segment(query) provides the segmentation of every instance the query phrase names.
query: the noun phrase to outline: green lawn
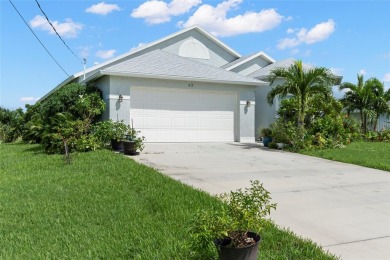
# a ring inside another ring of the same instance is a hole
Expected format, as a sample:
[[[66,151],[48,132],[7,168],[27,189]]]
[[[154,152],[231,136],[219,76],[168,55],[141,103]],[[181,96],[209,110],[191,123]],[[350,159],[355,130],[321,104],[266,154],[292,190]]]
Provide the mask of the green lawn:
[[[323,150],[304,151],[301,153],[308,155],[314,156],[327,159],[343,162],[359,165],[382,170],[390,171],[390,142],[354,142],[343,148],[339,148]]]
[[[210,208],[220,202],[207,194],[191,188],[167,177],[152,169],[137,163],[119,154],[115,154],[109,151],[100,151],[73,155],[73,164],[65,165],[60,155],[46,155],[39,146],[20,144],[0,144],[0,259],[189,259],[189,252],[184,245],[187,238],[187,224],[193,212],[201,208]],[[261,259],[335,259],[312,242],[298,238],[290,232],[279,229],[271,224],[263,230],[260,255]]]

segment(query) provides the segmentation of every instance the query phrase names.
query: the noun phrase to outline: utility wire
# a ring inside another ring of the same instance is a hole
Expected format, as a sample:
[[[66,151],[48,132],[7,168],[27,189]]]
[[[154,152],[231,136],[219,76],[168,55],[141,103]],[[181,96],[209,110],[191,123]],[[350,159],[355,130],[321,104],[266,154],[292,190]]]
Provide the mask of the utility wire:
[[[80,61],[80,59],[70,48],[65,42],[59,34],[56,29],[51,22],[46,14],[43,10],[38,1],[36,0],[35,1],[37,4],[42,13],[45,17],[48,22],[54,31],[63,43],[68,49],[76,58],[76,59]]]
[[[19,15],[20,17],[36,38],[40,43],[42,46],[50,56],[62,70],[69,78],[69,75],[64,69],[53,56],[41,41],[34,32],[23,17],[11,0],[9,0],[9,1]]]

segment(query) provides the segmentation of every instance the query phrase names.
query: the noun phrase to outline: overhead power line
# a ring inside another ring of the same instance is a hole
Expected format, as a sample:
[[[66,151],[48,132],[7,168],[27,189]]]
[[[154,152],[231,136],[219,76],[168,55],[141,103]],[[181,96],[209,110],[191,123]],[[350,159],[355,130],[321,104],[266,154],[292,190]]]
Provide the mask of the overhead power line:
[[[50,25],[54,31],[63,43],[71,53],[75,56],[78,61],[82,61],[81,60],[70,48],[65,42],[57,31],[56,29],[51,22],[46,14],[43,10],[38,1],[36,0],[35,1],[37,4],[42,13],[45,17],[47,21]]]
[[[69,75],[64,69],[53,56],[45,46],[42,42],[37,36],[28,24],[16,7],[11,0],[9,0],[9,1],[14,8],[17,13],[18,13],[20,17],[24,22],[29,29],[33,34],[35,37],[46,51],[55,62],[68,77]]]

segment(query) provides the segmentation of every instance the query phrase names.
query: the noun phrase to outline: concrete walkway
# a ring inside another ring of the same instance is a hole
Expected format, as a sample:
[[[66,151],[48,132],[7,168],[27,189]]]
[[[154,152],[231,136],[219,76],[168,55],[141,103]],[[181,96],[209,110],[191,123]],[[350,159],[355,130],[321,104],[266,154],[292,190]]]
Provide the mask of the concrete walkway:
[[[277,209],[272,215],[272,219],[280,226],[288,227],[300,236],[309,238],[321,245],[327,250],[343,259],[390,259],[390,172],[382,171],[346,164],[265,148],[258,144],[227,143],[229,144],[212,143],[190,144],[191,143],[171,144],[148,143],[143,153],[133,158],[157,169],[173,178],[213,194],[225,192],[250,185],[249,180],[259,179],[270,192],[274,202],[278,204]]]

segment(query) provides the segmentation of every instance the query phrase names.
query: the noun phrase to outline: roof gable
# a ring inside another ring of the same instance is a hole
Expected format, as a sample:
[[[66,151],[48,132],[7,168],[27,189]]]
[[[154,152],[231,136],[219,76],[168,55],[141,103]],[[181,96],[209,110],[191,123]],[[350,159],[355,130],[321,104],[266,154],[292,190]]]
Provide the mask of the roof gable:
[[[180,31],[167,36],[160,39],[144,45],[137,48],[128,52],[111,59],[87,69],[85,72],[87,74],[96,70],[106,68],[104,67],[110,66],[117,63],[141,54],[157,49],[165,49],[168,47],[163,44],[179,36],[192,31],[197,32],[204,36],[227,53],[231,55],[235,58],[240,58],[241,56],[240,54],[225,44],[214,36],[197,26],[191,26]],[[85,73],[82,71],[72,75],[76,78],[81,76]]]
[[[211,43],[213,43],[216,47],[220,49],[220,55],[224,53],[231,59],[226,61],[222,60],[219,62],[225,64],[233,60],[241,57],[241,55],[237,52],[209,33],[201,28],[197,26],[193,26],[184,29],[178,32],[172,34],[150,43],[146,44],[128,52],[121,55],[115,57],[104,62],[93,66],[83,71],[73,74],[58,85],[52,90],[39,100],[43,100],[56,90],[61,87],[71,82],[83,82],[85,73],[85,79],[95,74],[100,70],[103,70],[108,67],[136,57],[157,49],[163,49],[169,52],[169,46],[170,46],[167,42],[171,41],[175,38],[179,38],[184,35],[194,33],[202,36]],[[182,37],[186,39],[189,37]]]
[[[260,51],[260,52],[240,58],[234,61],[223,66],[224,69],[229,70],[233,70],[233,69],[238,67],[255,59],[260,57],[260,58],[268,63],[273,63],[276,61],[262,51]]]

